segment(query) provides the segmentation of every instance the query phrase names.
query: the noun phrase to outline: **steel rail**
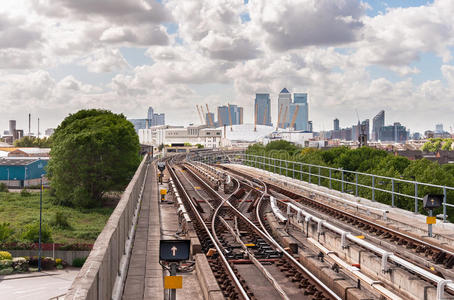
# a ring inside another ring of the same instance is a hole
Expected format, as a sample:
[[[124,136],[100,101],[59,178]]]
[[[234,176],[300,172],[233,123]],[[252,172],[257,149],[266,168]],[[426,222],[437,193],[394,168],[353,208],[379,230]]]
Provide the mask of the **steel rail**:
[[[215,226],[217,217],[230,232],[235,238],[235,239],[241,246],[249,258],[257,268],[265,277],[271,284],[276,291],[280,294],[283,299],[288,300],[290,299],[283,289],[273,277],[248,249],[241,239],[239,235],[228,223],[224,218],[219,215],[220,210],[224,204],[224,203],[229,202],[230,197],[235,194],[239,191],[241,186],[239,182],[236,178],[232,178],[237,182],[237,187],[235,191],[231,193],[229,197],[225,198],[220,195],[216,193],[216,196],[220,197],[221,201],[214,211],[211,221],[212,233],[217,242],[221,245],[216,230]],[[187,169],[195,178],[207,187],[211,188],[202,178],[189,169]],[[210,205],[210,207],[214,207]],[[236,222],[236,216],[235,219]]]
[[[395,255],[391,252],[385,250],[367,241],[358,238],[352,234],[340,228],[329,223],[324,219],[318,217],[309,213],[302,208],[294,204],[286,202],[281,202],[289,206],[298,213],[303,214],[306,219],[315,222],[321,226],[326,228],[332,231],[337,233],[350,241],[355,243],[366,249],[375,253],[381,256],[383,260],[382,267],[382,271],[386,271],[386,267],[384,266],[388,260],[392,261],[397,264],[419,275],[428,280],[438,284],[444,281],[444,278],[440,277],[414,264]],[[454,283],[449,282],[445,285],[448,290],[454,293]]]
[[[190,197],[187,193],[178,177],[176,176],[175,172],[168,163],[168,169],[172,176],[175,183],[178,184],[182,192],[188,201],[196,217],[202,226],[213,243],[217,251],[219,256],[236,287],[239,293],[243,299],[248,300],[250,299],[247,293],[244,289],[239,280],[235,274],[229,263],[219,247],[209,229],[205,223],[203,219],[198,212],[195,206],[192,202]]]
[[[265,232],[259,228],[250,220],[239,211],[230,203],[226,201],[226,203],[238,217],[243,220],[247,223],[265,240],[271,245],[272,245],[294,264],[310,278],[314,282],[320,287],[328,294],[334,299],[340,300],[343,299],[336,294],[327,286],[311,272],[299,262],[290,254],[276,241],[265,231]],[[205,186],[210,189],[213,194],[217,194],[219,198],[223,198],[218,193],[207,184],[205,182]],[[260,201],[264,199],[261,197]]]

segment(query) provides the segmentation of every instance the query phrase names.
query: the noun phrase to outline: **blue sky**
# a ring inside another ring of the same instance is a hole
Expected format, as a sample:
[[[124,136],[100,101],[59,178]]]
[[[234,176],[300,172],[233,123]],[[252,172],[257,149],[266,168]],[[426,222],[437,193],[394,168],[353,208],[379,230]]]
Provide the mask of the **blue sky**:
[[[26,122],[29,109],[33,116],[41,116],[43,127],[54,127],[69,113],[88,107],[106,108],[133,117],[141,117],[150,105],[157,111],[167,113],[169,123],[179,125],[198,122],[195,105],[208,103],[212,111],[228,102],[244,106],[245,122],[253,122],[253,101],[256,92],[269,92],[272,100],[272,121],[277,119],[277,94],[285,86],[291,91],[309,93],[310,117],[316,130],[329,127],[336,116],[345,127],[356,122],[355,107],[366,118],[371,118],[383,108],[387,113],[387,123],[399,121],[413,130],[422,131],[441,121],[449,129],[454,109],[454,28],[452,20],[454,5],[453,0],[365,1],[371,9],[363,11],[360,0],[301,0],[267,1],[175,0],[97,0],[95,4],[60,0],[37,2],[32,6],[28,0],[5,1],[0,9],[3,23],[0,32],[0,104],[10,110],[0,110],[0,120],[17,119],[19,126]],[[8,125],[0,123],[0,129]]]

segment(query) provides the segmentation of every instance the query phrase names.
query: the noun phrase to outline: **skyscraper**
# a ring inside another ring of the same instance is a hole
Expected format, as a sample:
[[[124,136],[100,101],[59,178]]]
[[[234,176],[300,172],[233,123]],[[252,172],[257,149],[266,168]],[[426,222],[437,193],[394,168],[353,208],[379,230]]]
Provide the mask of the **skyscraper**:
[[[278,97],[278,114],[280,114],[280,116],[278,115],[279,122],[278,127],[281,128],[286,128],[289,126],[290,114],[290,108],[289,106],[292,102],[291,94],[289,92],[285,87],[284,89],[282,89]]]
[[[367,120],[362,121],[361,126],[361,133],[366,135],[367,136],[367,140],[370,140],[370,128],[369,119],[365,119]]]
[[[256,94],[255,103],[255,109],[254,107],[255,113],[256,123],[260,125],[265,125],[272,126],[271,119],[271,114],[270,95],[267,93],[258,93]]]
[[[147,120],[148,118],[149,126],[151,126],[154,113],[154,111],[152,107],[150,106],[148,109]]]
[[[335,118],[333,124],[334,122],[334,131],[338,131],[340,129],[339,120],[340,119]]]
[[[152,126],[165,125],[165,115],[164,113],[158,114],[154,113],[153,116],[152,123],[151,121]]]
[[[290,104],[290,123],[292,122],[295,117],[295,121],[293,126],[295,130],[299,130],[308,131],[308,110],[307,97],[307,93],[294,93],[294,103]],[[298,106],[298,111],[296,112],[297,108]]]
[[[444,129],[443,131],[443,124],[436,124],[435,127],[435,132],[438,133],[443,133]]]
[[[373,130],[372,128],[373,134],[373,140],[375,141],[379,141],[380,139],[380,128],[384,127],[385,119],[385,114],[384,110],[381,110],[373,119]]]
[[[217,108],[218,126],[230,125],[230,119],[232,124],[233,125],[242,124],[243,122],[243,108],[236,105],[230,105],[226,106],[220,106]],[[229,109],[230,111],[230,118],[229,115]]]

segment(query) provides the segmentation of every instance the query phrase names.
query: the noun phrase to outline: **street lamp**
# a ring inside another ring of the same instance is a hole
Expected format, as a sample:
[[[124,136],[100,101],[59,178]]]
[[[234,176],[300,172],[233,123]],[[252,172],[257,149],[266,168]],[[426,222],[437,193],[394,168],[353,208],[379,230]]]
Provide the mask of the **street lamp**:
[[[41,250],[42,244],[41,246],[42,230],[42,202],[43,184],[43,177],[44,175],[42,173],[41,178],[40,199],[40,209],[39,228],[39,240],[38,259],[38,272],[42,271],[41,270]]]

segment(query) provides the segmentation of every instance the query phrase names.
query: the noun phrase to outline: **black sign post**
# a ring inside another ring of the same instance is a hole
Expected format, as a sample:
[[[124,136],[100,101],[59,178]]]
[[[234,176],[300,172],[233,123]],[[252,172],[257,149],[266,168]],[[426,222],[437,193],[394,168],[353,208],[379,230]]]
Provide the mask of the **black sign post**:
[[[160,247],[159,256],[160,260],[165,262],[169,262],[169,266],[170,276],[167,276],[165,279],[164,287],[170,290],[170,300],[176,300],[176,288],[182,288],[182,280],[181,276],[176,276],[177,269],[179,262],[184,261],[189,259],[190,253],[190,240],[160,240]]]
[[[443,199],[443,195],[432,194],[428,194],[424,196],[423,201],[423,207],[427,210],[429,211],[429,215],[426,219],[426,223],[428,224],[428,236],[432,238],[432,224],[436,224],[436,217],[433,217],[433,210],[442,206]]]

